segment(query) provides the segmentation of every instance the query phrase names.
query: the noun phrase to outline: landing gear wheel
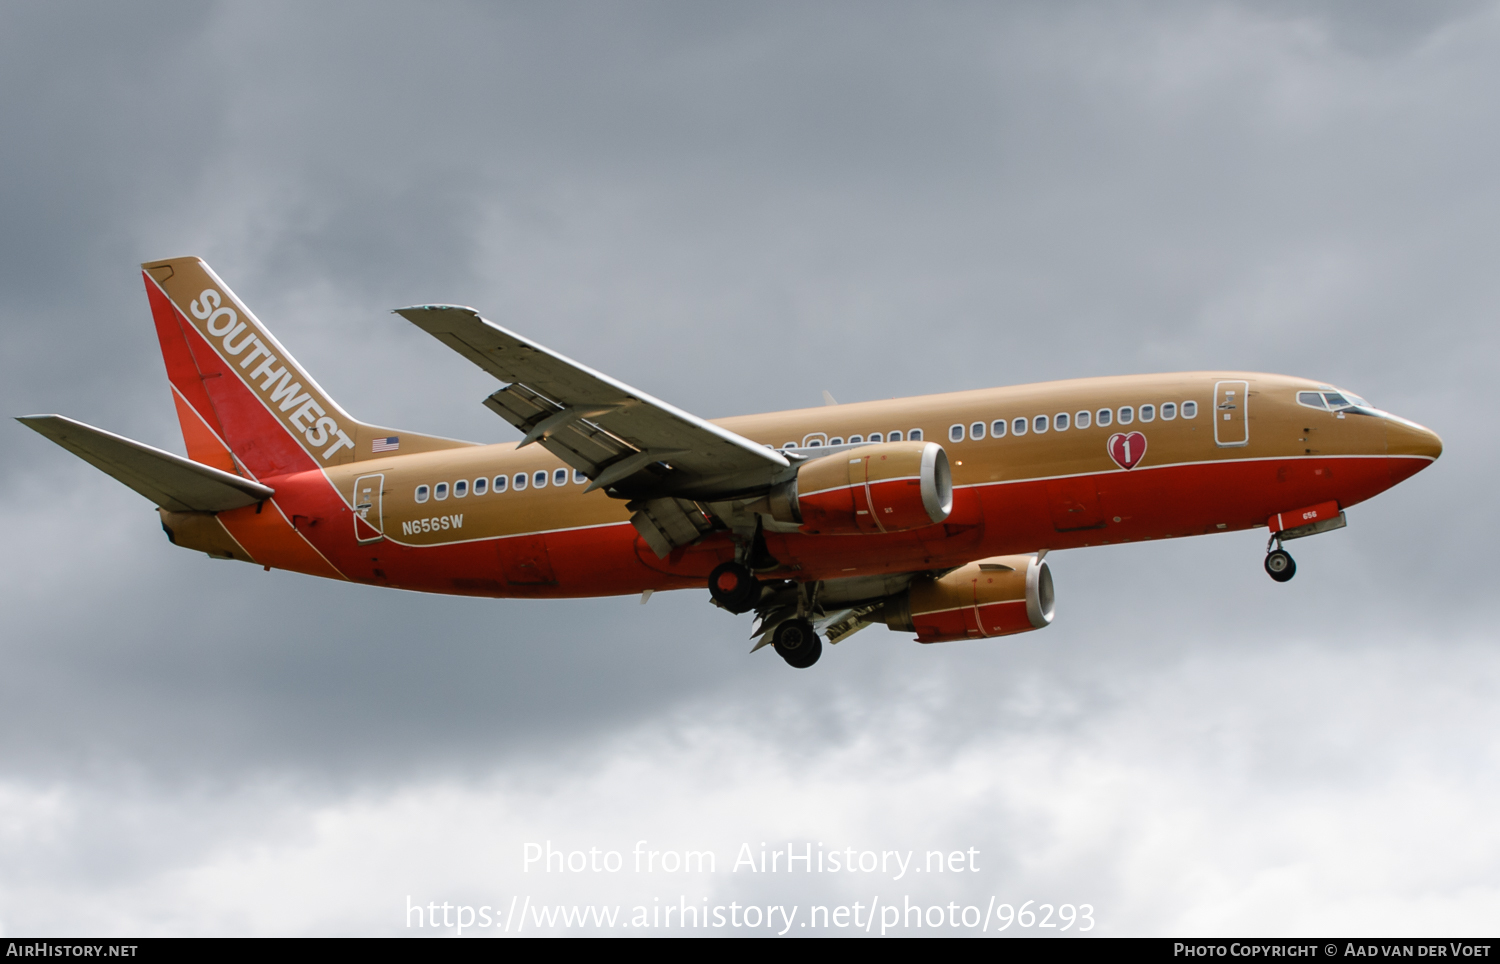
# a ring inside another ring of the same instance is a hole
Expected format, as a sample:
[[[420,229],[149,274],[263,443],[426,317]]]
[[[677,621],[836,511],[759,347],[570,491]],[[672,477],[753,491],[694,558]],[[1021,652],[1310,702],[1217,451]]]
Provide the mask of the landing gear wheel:
[[[791,667],[800,669],[812,666],[820,658],[822,645],[821,640],[810,621],[803,619],[789,619],[779,625],[774,631],[772,641],[775,649]]]
[[[1275,581],[1284,583],[1292,579],[1296,572],[1296,564],[1290,555],[1283,549],[1278,548],[1267,554],[1264,565],[1266,571]]]
[[[739,563],[730,561],[720,564],[709,574],[708,585],[712,598],[724,609],[736,615],[749,611],[759,599],[761,586],[749,569]]]

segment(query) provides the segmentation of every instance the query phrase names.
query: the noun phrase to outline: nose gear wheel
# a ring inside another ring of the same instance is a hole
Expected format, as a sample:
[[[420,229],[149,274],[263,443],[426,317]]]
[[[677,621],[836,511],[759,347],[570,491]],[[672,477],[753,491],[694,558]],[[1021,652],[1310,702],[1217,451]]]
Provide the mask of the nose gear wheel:
[[[1279,538],[1273,537],[1268,547],[1268,552],[1264,562],[1264,567],[1269,576],[1277,582],[1284,583],[1292,579],[1296,572],[1296,564],[1292,557],[1283,549]],[[1270,549],[1270,545],[1275,545],[1276,549]]]

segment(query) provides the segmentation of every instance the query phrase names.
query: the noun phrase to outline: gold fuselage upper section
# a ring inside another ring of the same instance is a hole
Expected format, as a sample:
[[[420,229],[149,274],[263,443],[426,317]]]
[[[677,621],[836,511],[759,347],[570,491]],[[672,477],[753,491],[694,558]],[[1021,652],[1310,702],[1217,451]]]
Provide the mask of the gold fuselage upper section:
[[[812,408],[713,420],[720,426],[762,444],[778,448],[895,433],[909,440],[914,430],[947,450],[955,488],[1090,474],[1126,471],[1109,452],[1112,435],[1138,433],[1146,439],[1146,453],[1132,471],[1189,463],[1263,459],[1409,456],[1432,460],[1442,451],[1436,434],[1400,418],[1316,410],[1297,403],[1298,391],[1328,390],[1330,386],[1301,378],[1243,372],[1195,372],[1172,374],[1091,378]],[[323,470],[345,501],[353,505],[355,479],[381,475],[380,514],[386,539],[417,546],[622,523],[630,516],[623,503],[599,491],[588,493],[569,467],[538,444],[520,450],[514,442],[408,454],[360,454],[357,462]],[[484,495],[473,493],[476,478],[487,479]],[[513,479],[524,473],[529,483],[518,491]],[[553,484],[558,469],[566,469],[567,482]],[[1018,435],[1012,426],[1024,418],[1027,432]],[[506,478],[505,491],[495,491],[494,478]],[[996,438],[995,423],[1005,422],[1005,435]],[[546,485],[532,484],[538,472],[545,473]],[[1080,411],[1089,413],[1088,427],[1081,427]],[[1059,430],[1059,413],[1067,415],[1067,428]],[[438,484],[445,483],[446,498],[437,499]],[[427,501],[416,501],[421,486],[426,486]],[[1101,425],[1100,411],[1109,411],[1109,425]],[[459,481],[467,483],[462,498],[455,493]]]

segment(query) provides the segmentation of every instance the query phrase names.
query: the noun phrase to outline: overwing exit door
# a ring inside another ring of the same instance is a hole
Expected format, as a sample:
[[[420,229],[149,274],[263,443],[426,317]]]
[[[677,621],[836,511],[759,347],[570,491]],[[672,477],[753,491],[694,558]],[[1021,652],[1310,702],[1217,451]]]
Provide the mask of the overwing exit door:
[[[1242,380],[1219,381],[1215,385],[1215,398],[1213,414],[1216,444],[1221,447],[1240,447],[1248,444],[1248,382]]]
[[[352,503],[354,514],[354,524],[356,540],[361,544],[377,541],[383,538],[383,515],[382,504],[383,474],[360,476],[355,482]]]

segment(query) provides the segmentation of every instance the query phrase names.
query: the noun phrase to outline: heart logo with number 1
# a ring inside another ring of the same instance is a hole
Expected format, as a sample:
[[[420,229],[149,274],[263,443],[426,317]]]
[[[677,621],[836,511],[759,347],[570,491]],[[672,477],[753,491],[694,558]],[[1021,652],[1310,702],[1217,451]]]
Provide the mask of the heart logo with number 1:
[[[1142,460],[1147,448],[1147,438],[1140,432],[1132,432],[1127,434],[1117,433],[1109,437],[1107,444],[1108,453],[1117,464],[1127,470],[1136,466]]]

